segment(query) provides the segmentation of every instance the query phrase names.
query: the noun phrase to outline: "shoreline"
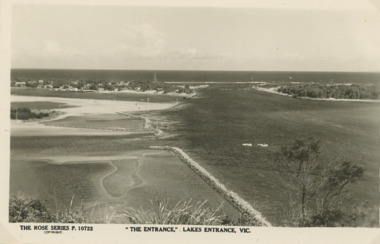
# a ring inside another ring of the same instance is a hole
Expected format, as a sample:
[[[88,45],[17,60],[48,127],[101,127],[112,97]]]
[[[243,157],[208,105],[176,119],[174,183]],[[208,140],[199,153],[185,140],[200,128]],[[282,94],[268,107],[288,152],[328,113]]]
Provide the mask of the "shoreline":
[[[369,99],[346,99],[326,98],[320,98],[302,97],[297,97],[297,98],[305,100],[322,101],[344,102],[359,102],[376,103],[380,103],[380,98],[379,100]],[[279,92],[276,90],[280,87],[269,88],[257,87],[252,87],[254,90],[261,91],[278,95],[285,96],[293,98],[293,96],[289,94]]]
[[[176,92],[165,93],[162,91],[149,90],[145,91],[126,90],[123,90],[119,91],[90,91],[93,92],[101,94],[111,94],[126,93],[130,94],[149,95],[164,95],[178,97],[182,97],[191,98],[197,95],[197,93],[195,92],[189,94],[183,93],[174,93]],[[91,92],[89,91],[84,91],[87,92]]]

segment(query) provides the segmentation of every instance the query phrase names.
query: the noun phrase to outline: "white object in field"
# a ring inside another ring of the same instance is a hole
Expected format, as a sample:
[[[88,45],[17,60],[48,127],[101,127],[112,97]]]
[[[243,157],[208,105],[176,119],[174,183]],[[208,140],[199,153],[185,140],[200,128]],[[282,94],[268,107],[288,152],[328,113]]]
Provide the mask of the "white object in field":
[[[252,143],[244,143],[241,145],[246,146],[252,147]]]
[[[261,143],[257,144],[257,146],[264,147],[268,147],[268,144],[263,143],[265,144],[259,144]]]

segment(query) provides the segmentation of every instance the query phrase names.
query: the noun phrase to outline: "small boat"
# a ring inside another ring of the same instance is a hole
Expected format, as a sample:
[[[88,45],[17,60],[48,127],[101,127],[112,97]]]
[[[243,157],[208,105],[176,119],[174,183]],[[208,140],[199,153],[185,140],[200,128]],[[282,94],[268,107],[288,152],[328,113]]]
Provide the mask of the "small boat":
[[[252,143],[244,143],[241,145],[248,147],[252,147]]]

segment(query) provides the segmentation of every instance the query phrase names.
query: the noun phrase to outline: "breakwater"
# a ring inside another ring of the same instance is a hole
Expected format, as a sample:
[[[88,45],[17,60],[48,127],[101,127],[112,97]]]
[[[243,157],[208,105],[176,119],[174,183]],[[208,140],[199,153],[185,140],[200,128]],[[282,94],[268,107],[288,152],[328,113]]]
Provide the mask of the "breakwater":
[[[247,202],[243,199],[236,193],[229,190],[205,169],[201,166],[189,156],[181,149],[176,147],[162,146],[150,146],[149,149],[160,150],[168,150],[173,152],[177,156],[189,167],[196,173],[204,180],[214,189],[226,199],[233,206],[240,212],[248,215],[251,220],[255,222],[257,226],[272,226],[269,222],[265,220],[265,218]]]

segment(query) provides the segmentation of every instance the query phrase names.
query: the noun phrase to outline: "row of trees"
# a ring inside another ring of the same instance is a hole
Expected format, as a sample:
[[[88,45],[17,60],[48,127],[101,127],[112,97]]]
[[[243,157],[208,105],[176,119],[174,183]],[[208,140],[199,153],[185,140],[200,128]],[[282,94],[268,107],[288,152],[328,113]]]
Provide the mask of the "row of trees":
[[[348,99],[379,99],[380,92],[375,86],[354,84],[350,85],[332,85],[309,84],[299,85],[280,87],[278,91],[284,93],[289,94],[295,97],[325,98]]]

